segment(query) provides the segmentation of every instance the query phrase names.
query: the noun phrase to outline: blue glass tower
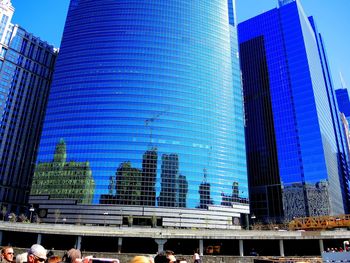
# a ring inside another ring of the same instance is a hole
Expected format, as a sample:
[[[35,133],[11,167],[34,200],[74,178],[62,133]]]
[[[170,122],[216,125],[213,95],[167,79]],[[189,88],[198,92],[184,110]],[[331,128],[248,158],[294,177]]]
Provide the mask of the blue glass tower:
[[[348,90],[344,88],[340,89],[338,89],[334,92],[336,92],[337,101],[339,106],[339,111],[343,113],[348,119],[350,116],[350,101],[349,97]]]
[[[247,153],[251,208],[258,218],[282,220],[300,216],[312,216],[345,213],[348,204],[347,187],[348,178],[347,155],[344,146],[344,138],[330,75],[322,38],[317,32],[312,18],[307,17],[298,1],[280,1],[280,7],[243,22],[239,26],[239,38],[247,124],[246,129]]]
[[[234,1],[159,1],[71,0],[48,106],[38,158],[39,163],[52,162],[56,144],[62,139],[66,143],[67,159],[79,162],[88,162],[95,182],[94,197],[91,205],[121,204],[188,209],[202,208],[200,202],[203,198],[210,200],[203,209],[210,210],[222,207],[222,194],[232,196],[232,185],[238,185],[239,193],[236,199],[225,206],[228,211],[236,212],[225,217],[248,212],[247,203],[248,194],[243,115],[242,91],[240,81],[237,37],[234,10]],[[210,185],[210,191],[205,197],[201,195],[200,187],[203,182]],[[69,193],[62,191],[61,199],[69,199]],[[134,191],[126,193],[127,187],[133,187]]]

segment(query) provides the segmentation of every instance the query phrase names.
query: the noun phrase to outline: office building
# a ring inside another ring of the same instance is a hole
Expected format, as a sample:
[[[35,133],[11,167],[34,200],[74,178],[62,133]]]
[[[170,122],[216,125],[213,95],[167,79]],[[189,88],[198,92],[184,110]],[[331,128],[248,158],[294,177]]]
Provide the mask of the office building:
[[[341,112],[348,118],[350,118],[350,101],[348,91],[346,88],[343,88],[335,90],[336,94],[337,101],[338,103],[340,113]]]
[[[67,145],[67,161],[88,162],[95,184],[93,202],[89,205],[76,204],[75,212],[82,214],[82,222],[89,223],[88,211],[98,211],[94,223],[114,218],[113,224],[122,224],[125,215],[134,217],[133,223],[145,221],[147,217],[156,216],[163,226],[190,226],[231,228],[227,225],[228,219],[249,213],[242,94],[239,63],[234,1],[205,0],[197,3],[190,1],[147,1],[82,0],[71,1],[50,95],[37,162],[50,162],[57,143],[61,137]],[[52,200],[65,215],[67,201],[62,194],[61,199],[47,195],[31,195],[31,201],[39,210],[48,208],[48,216],[43,221],[52,221],[55,207],[49,205]],[[222,194],[231,195],[233,182],[239,185],[238,197],[222,203]],[[206,194],[200,194],[204,175],[202,170],[206,170]],[[67,221],[74,220],[74,214],[66,215]],[[103,217],[102,213],[108,213],[108,218]]]
[[[47,43],[34,36],[21,27],[11,22],[14,11],[11,1],[0,1],[0,112],[1,116],[0,135],[0,205],[7,212],[25,213],[28,208],[28,200],[35,162],[46,104],[54,66],[57,54],[55,49]]]
[[[238,26],[246,118],[246,140],[251,209],[258,221],[278,221],[289,220],[295,217],[342,214],[348,210],[348,154],[345,147],[345,137],[342,130],[323,41],[316,28],[313,18],[307,17],[299,1],[279,1],[279,7],[243,22]]]

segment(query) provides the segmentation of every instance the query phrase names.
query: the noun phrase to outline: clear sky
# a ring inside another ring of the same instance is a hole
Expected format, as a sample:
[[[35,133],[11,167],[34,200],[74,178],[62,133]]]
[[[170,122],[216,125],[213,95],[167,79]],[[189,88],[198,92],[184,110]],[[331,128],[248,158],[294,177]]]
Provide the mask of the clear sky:
[[[335,88],[340,88],[339,73],[341,71],[346,84],[350,89],[350,0],[301,0],[306,14],[314,16],[320,33],[322,33],[326,47],[333,77]],[[69,3],[69,0],[12,0],[12,4],[16,9],[12,22],[20,25],[28,31],[52,44],[56,47],[59,47]],[[277,0],[237,0],[237,13],[238,21],[240,22],[276,7],[277,5]]]

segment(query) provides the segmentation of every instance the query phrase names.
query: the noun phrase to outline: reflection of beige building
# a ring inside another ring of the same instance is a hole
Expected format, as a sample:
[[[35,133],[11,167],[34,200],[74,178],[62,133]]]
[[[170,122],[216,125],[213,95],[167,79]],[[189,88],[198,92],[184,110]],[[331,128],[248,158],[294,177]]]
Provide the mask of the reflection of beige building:
[[[54,160],[52,162],[40,163],[36,167],[32,184],[31,195],[49,195],[51,199],[76,199],[78,203],[88,204],[92,203],[95,185],[90,167],[89,162],[66,162],[66,144],[62,138],[55,148]]]
[[[343,126],[345,133],[347,144],[348,153],[350,154],[350,137],[349,124],[344,114],[342,113],[340,113],[341,118],[343,125]]]

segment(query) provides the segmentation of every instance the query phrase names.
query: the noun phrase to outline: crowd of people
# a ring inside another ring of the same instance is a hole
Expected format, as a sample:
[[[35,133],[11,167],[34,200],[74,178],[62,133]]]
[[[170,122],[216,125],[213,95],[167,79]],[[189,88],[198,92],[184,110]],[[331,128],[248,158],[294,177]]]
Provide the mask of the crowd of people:
[[[337,248],[337,247],[333,248],[327,248],[325,252],[342,252],[347,251],[345,252],[350,252],[350,247],[345,247],[344,249],[341,247]]]
[[[0,263],[69,263],[122,263],[117,259],[101,258],[97,258],[91,255],[83,257],[81,251],[73,248],[64,253],[62,257],[55,255],[53,251],[49,251],[45,249],[42,245],[38,244],[34,244],[26,252],[19,254],[15,255],[13,247],[9,246],[6,246],[1,249],[1,254]],[[169,250],[158,253],[155,257],[151,256],[136,256],[128,263],[190,263],[183,257],[176,259],[174,251]],[[197,251],[194,251],[192,259],[193,263],[201,263],[201,259]]]

